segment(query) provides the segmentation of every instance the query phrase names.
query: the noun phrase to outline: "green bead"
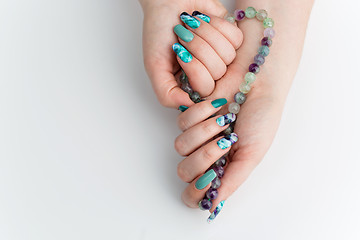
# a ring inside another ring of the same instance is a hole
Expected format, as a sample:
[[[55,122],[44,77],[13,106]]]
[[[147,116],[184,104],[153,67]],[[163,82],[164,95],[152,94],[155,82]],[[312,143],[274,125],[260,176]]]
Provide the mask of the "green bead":
[[[258,52],[258,53],[264,57],[268,56],[270,51],[269,47],[268,47],[264,45],[263,45],[259,47]]]
[[[265,28],[272,28],[274,25],[274,23],[273,19],[269,18],[265,18],[263,22],[264,29]]]
[[[259,10],[256,14],[256,18],[260,21],[262,21],[267,18],[267,11],[263,9]]]
[[[251,72],[247,72],[245,75],[245,80],[247,84],[249,84],[253,83],[256,79],[256,78],[255,74]]]
[[[245,82],[242,82],[240,85],[239,89],[241,93],[242,92],[243,94],[247,94],[251,89],[251,86]]]
[[[256,14],[256,12],[255,8],[251,7],[248,7],[245,11],[245,16],[248,18],[254,18]]]

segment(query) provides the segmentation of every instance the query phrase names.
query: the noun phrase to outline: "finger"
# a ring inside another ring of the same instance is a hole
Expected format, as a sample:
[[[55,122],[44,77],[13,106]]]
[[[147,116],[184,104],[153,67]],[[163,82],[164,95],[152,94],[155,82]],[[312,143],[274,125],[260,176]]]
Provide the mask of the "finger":
[[[184,203],[188,206],[192,208],[194,208],[198,207],[198,202],[203,198],[206,193],[206,191],[210,188],[212,180],[216,179],[216,172],[212,169],[208,171],[204,174],[205,175],[199,176],[186,187],[182,194],[182,199]]]
[[[222,156],[227,153],[230,149],[231,145],[237,142],[238,138],[235,133],[231,133],[231,134],[225,137],[220,137],[208,143],[194,152],[178,164],[177,171],[178,175],[180,179],[186,182],[190,182],[207,169],[217,160]]]
[[[204,14],[197,11],[195,11],[191,14],[194,16],[202,19],[206,19],[207,16],[208,18],[212,20],[208,23],[215,29],[223,35],[232,45],[236,50],[240,47],[243,40],[243,35],[241,30],[235,25],[230,23],[224,19],[219,17],[213,16],[208,16]]]
[[[221,107],[227,103],[227,100],[224,98],[218,98],[220,99],[212,100],[207,100],[196,104],[189,108],[184,112],[179,115],[177,119],[177,124],[182,131],[185,131],[195,125],[203,121],[220,110]]]
[[[180,42],[186,49],[190,51],[192,55],[198,59],[206,68],[209,72],[214,80],[218,80],[225,74],[226,70],[226,65],[220,57],[208,43],[194,33],[194,34],[181,25],[177,25],[174,27],[174,31],[178,37]],[[198,79],[194,78],[189,74],[189,79],[197,81]]]
[[[224,115],[220,116],[213,117],[200,123],[189,129],[177,137],[175,141],[175,148],[178,153],[183,156],[187,156],[188,155],[198,148],[203,144],[213,137],[226,129],[230,123],[234,122],[236,118],[236,115],[232,113],[229,113]]]
[[[208,23],[204,21],[199,18],[194,17],[185,12],[180,15],[180,19],[184,22],[186,27],[190,30],[195,33],[209,44],[220,57],[227,66],[232,62],[236,55],[235,49],[232,45],[221,33]],[[225,24],[230,24],[229,22]]]
[[[213,92],[215,85],[214,81],[211,75],[204,65],[196,58],[192,56],[186,48],[179,43],[175,43],[172,48],[177,55],[178,62],[188,77],[191,85],[194,90],[200,93],[201,96],[208,96]]]

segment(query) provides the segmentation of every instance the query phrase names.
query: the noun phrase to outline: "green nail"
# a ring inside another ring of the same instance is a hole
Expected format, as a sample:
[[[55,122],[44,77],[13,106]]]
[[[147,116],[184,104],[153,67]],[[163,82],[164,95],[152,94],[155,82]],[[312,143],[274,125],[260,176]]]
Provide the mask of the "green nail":
[[[187,106],[181,105],[180,104],[179,109],[182,113],[183,112],[187,110],[189,108]]]
[[[203,189],[204,188],[217,176],[214,170],[212,169],[211,169],[198,179],[196,183],[195,182],[195,187],[199,190]]]
[[[219,98],[221,99],[217,99],[211,102],[211,103],[215,109],[216,108],[217,108],[222,106],[226,104],[227,102],[226,98]]]
[[[179,24],[174,27],[174,31],[176,35],[184,41],[187,42],[189,42],[193,40],[194,36],[191,31],[190,31],[183,26]]]

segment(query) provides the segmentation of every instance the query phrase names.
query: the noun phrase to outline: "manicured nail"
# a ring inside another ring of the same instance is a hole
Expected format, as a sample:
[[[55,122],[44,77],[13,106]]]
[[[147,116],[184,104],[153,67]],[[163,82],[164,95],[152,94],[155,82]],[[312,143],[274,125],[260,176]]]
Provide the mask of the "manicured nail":
[[[196,181],[195,186],[198,190],[200,190],[204,188],[217,176],[215,171],[212,169],[208,171]]]
[[[216,207],[213,213],[211,213],[211,214],[207,220],[208,223],[211,223],[216,217],[220,212],[222,209],[224,205],[225,201],[226,200],[224,200],[220,202]]]
[[[181,44],[177,43],[175,43],[172,47],[174,51],[179,57],[183,62],[187,63],[192,61],[192,55],[188,52],[186,48],[184,48]]]
[[[222,106],[226,104],[227,102],[226,98],[221,98],[219,99],[213,100],[211,103],[214,108],[217,108]]]
[[[198,11],[194,11],[192,14],[192,16],[195,16],[199,18],[208,23],[210,22],[210,17]]]
[[[191,31],[190,31],[183,26],[179,24],[174,27],[174,31],[177,36],[181,39],[186,42],[189,42],[193,40],[194,36]]]
[[[189,108],[187,106],[181,105],[180,104],[179,109],[182,113],[183,112],[187,110]]]
[[[229,147],[233,144],[237,142],[238,141],[238,137],[236,133],[232,133],[228,135],[223,138],[220,139],[217,143],[217,144],[221,149],[225,149]]]
[[[216,123],[221,127],[227,125],[225,124],[229,124],[235,121],[236,119],[236,115],[233,113],[230,113],[226,114],[216,119]]]
[[[184,13],[181,13],[180,18],[183,22],[193,29],[195,29],[199,27],[201,23],[199,23],[201,22],[186,12],[182,12]]]

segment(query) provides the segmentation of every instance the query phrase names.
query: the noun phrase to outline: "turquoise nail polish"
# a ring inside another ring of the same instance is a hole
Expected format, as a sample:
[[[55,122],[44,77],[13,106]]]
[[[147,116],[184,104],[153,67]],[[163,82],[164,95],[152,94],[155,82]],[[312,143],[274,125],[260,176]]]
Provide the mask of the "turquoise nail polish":
[[[181,44],[177,43],[175,43],[172,47],[174,51],[179,57],[183,62],[187,63],[192,61],[192,56]]]
[[[219,99],[213,100],[211,103],[214,108],[217,108],[222,106],[226,104],[227,102],[226,98],[221,98]]]
[[[183,26],[179,24],[174,27],[174,31],[177,36],[181,39],[186,42],[189,42],[193,40],[194,36],[191,31],[190,31]]]
[[[217,143],[217,144],[221,149],[225,149],[230,147],[230,146],[238,141],[238,137],[236,133],[232,133],[228,135],[223,138],[220,139]]]
[[[222,209],[224,205],[225,201],[226,200],[224,200],[220,202],[216,207],[213,213],[211,213],[211,214],[207,220],[208,223],[211,223],[216,217],[220,212]]]
[[[189,108],[187,106],[181,105],[180,104],[179,109],[182,113],[183,112],[187,110]]]
[[[199,20],[198,20],[189,14],[185,12],[184,12],[180,15],[180,19],[186,24],[190,27],[194,29],[198,28],[200,25],[201,24]]]
[[[200,190],[204,188],[217,176],[214,170],[212,169],[208,171],[196,181],[195,186],[198,190]]]
[[[198,11],[194,11],[192,14],[192,16],[195,16],[208,23],[210,22],[210,17]]]
[[[216,123],[221,127],[227,125],[225,124],[229,124],[235,121],[236,119],[236,115],[233,113],[228,113],[228,114],[221,116],[216,119]]]

